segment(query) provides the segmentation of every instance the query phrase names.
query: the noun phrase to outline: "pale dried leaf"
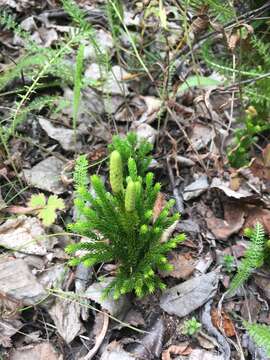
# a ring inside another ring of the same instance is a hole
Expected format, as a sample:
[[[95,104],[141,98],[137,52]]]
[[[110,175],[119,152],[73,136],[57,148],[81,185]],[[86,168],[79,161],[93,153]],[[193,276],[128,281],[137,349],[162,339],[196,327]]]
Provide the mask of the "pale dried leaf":
[[[129,353],[124,350],[121,344],[114,340],[107,346],[105,350],[102,354],[100,360],[135,360],[135,356]]]
[[[217,288],[219,279],[219,275],[215,272],[213,272],[193,278],[180,284],[166,290],[161,297],[160,301],[160,305],[162,309],[168,313],[183,317],[202,306],[204,304],[211,298],[215,295]]]
[[[23,304],[28,305],[33,305],[38,302],[44,299],[47,295],[47,293],[40,283],[39,283],[31,272],[25,261],[21,259],[17,259],[5,258],[0,263],[0,292],[17,300],[22,301]]]
[[[32,169],[24,169],[23,173],[28,184],[31,186],[57,194],[61,194],[66,190],[61,182],[61,172],[64,166],[65,165],[63,161],[54,156],[52,156],[35,165]]]
[[[45,342],[32,346],[34,345],[31,345],[27,346],[16,349],[13,350],[10,355],[9,360],[59,360],[63,359],[61,355],[60,357],[50,343]]]
[[[101,305],[102,309],[107,310],[111,315],[116,316],[120,314],[123,316],[130,306],[130,304],[126,296],[123,296],[116,300],[111,296],[104,298],[104,293],[103,292],[106,287],[110,284],[113,279],[113,277],[108,277],[105,279],[102,280],[104,281],[94,283],[88,287],[84,295],[85,298],[90,299]]]
[[[11,219],[7,220],[4,224],[0,226],[0,246],[12,250],[22,252],[28,254],[33,254],[42,256],[47,254],[47,251],[50,247],[50,243],[46,236],[44,229],[41,224],[40,220],[36,218],[27,217],[23,215],[15,219]]]
[[[81,305],[77,302],[68,299],[56,298],[54,305],[48,311],[53,320],[58,332],[61,336],[68,344],[77,336],[84,330],[83,326],[80,320]]]
[[[63,149],[67,151],[75,151],[80,149],[82,145],[78,137],[75,142],[75,134],[74,130],[65,128],[66,127],[56,127],[48,120],[42,117],[39,117],[39,123],[43,129],[48,135],[51,138],[59,142]],[[77,131],[77,135],[80,135],[80,131]]]

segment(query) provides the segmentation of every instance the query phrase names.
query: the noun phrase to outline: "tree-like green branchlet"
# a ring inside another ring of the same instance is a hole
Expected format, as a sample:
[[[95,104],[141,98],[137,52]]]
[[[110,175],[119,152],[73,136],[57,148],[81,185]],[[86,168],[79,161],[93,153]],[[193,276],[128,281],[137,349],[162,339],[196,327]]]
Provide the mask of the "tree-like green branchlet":
[[[136,159],[140,158],[140,165],[144,164],[143,159],[136,152],[142,152],[139,144],[133,156],[124,160],[119,150],[113,150],[110,155],[109,170],[109,176],[112,192],[108,192],[100,177],[96,175],[91,176],[91,183],[95,196],[88,192],[86,174],[87,166],[85,157],[79,157],[76,164],[74,178],[76,194],[75,205],[80,216],[76,222],[69,227],[72,231],[89,238],[89,241],[70,244],[66,250],[74,256],[70,261],[71,265],[76,265],[80,263],[90,266],[103,262],[115,262],[117,266],[117,272],[115,278],[106,290],[107,295],[111,290],[116,299],[123,294],[134,291],[136,295],[140,297],[159,289],[164,289],[164,285],[157,274],[157,270],[170,270],[171,266],[167,259],[167,253],[184,240],[184,235],[180,234],[171,239],[166,239],[166,230],[180,218],[178,213],[170,214],[174,203],[170,200],[158,214],[154,214],[154,209],[160,189],[160,183],[154,183],[154,174],[138,170]],[[81,255],[77,256],[77,250],[82,250]],[[123,138],[123,144],[127,146],[127,140]],[[147,144],[143,143],[144,150],[148,148]],[[117,142],[117,146],[121,148],[121,142]]]
[[[127,212],[130,212],[135,211],[136,201],[136,183],[131,180],[130,182],[129,180],[127,187],[125,197],[125,208]]]
[[[123,188],[123,169],[121,156],[119,152],[115,150],[116,151],[113,151],[110,157],[110,182],[112,190],[116,194],[121,192]]]

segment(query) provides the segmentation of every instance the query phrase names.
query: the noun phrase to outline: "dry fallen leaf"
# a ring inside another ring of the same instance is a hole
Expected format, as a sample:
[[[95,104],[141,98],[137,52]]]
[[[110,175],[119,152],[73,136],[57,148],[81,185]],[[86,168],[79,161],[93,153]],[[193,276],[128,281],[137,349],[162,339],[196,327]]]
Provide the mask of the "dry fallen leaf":
[[[262,158],[254,158],[250,165],[250,169],[253,175],[263,180],[270,181],[270,144],[268,144],[264,149],[262,152]]]
[[[0,264],[0,292],[6,296],[10,297],[16,300],[21,301],[23,305],[33,305],[47,297],[47,292],[34,276],[24,260],[20,259],[5,258],[4,260],[2,257]]]
[[[188,343],[186,342],[185,342],[178,345],[171,345],[167,350],[163,351],[162,356],[162,360],[171,360],[171,354],[176,355],[187,355],[191,354],[192,350],[192,349]]]
[[[244,217],[245,213],[242,207],[237,205],[234,203],[224,203],[224,219],[218,218],[214,216],[213,212],[209,208],[206,220],[209,229],[217,239],[221,240],[225,240],[233,234],[239,232],[242,227],[245,221]]]
[[[68,344],[78,335],[84,330],[83,326],[80,320],[81,305],[77,302],[67,299],[56,298],[55,302],[51,308],[49,309],[49,313],[54,322],[58,332],[61,336]]]
[[[266,167],[270,167],[270,143],[264,148],[263,153],[263,157],[264,163]]]
[[[55,194],[59,194],[63,193],[66,189],[61,182],[60,176],[65,163],[61,160],[55,156],[51,156],[43,160],[30,169],[24,169],[23,174],[29,186],[36,187],[40,189],[52,192]],[[47,175],[50,174],[50,176]]]
[[[217,290],[219,279],[219,274],[213,270],[212,272],[196,277],[194,277],[182,283],[172,287],[164,291],[160,299],[160,307],[170,315],[176,315],[180,317],[183,317],[189,314],[193,311],[199,308],[203,305],[210,299],[214,296]]]
[[[133,360],[135,359],[133,355],[125,351],[120,343],[115,340],[114,340],[106,346],[106,347],[100,358],[100,360]]]
[[[12,342],[11,337],[16,334],[18,330],[22,328],[24,324],[19,320],[14,319],[6,320],[0,319],[0,346],[4,347],[5,348],[9,348],[13,346]],[[1,310],[2,308],[2,303],[1,305]]]
[[[203,124],[199,123],[194,123],[193,127],[192,128],[192,132],[190,136],[190,140],[193,148],[197,149],[195,150],[200,150],[206,147],[211,140],[214,136],[214,134],[211,128]]]
[[[173,270],[164,272],[166,271],[161,272],[162,277],[170,276],[179,279],[186,279],[190,277],[190,276],[193,272],[195,268],[196,261],[192,256],[190,253],[181,254],[174,252],[173,252],[168,255],[170,265],[173,265]]]
[[[21,252],[28,254],[32,254],[42,256],[46,255],[47,251],[50,247],[50,242],[47,238],[43,227],[39,219],[35,218],[27,217],[23,215],[16,218],[7,220],[4,224],[0,226],[0,246],[9,249]]]
[[[9,360],[58,360],[62,359],[62,356],[59,356],[54,349],[51,344],[47,342],[45,342],[35,345],[31,345],[23,347],[16,349],[14,349],[10,355]]]
[[[211,312],[211,316],[213,324],[216,328],[222,331],[222,330],[225,332],[226,336],[231,337],[235,336],[235,329],[232,321],[228,315],[222,309],[221,314],[221,318],[217,309],[212,309]]]
[[[244,224],[244,228],[249,227],[254,227],[254,225],[258,222],[260,222],[264,227],[265,231],[269,236],[270,234],[270,210],[252,206],[251,206],[247,208],[246,213],[246,220]]]
[[[40,125],[50,138],[51,138],[59,142],[63,149],[67,151],[77,151],[81,148],[82,144],[80,140],[78,135],[75,141],[74,131],[73,129],[69,129],[62,126],[58,127],[54,126],[49,120],[40,116],[38,119]],[[81,131],[77,131],[79,136]]]
[[[159,192],[154,205],[153,214],[153,222],[154,224],[163,209],[166,203],[165,199],[165,195],[163,193]]]

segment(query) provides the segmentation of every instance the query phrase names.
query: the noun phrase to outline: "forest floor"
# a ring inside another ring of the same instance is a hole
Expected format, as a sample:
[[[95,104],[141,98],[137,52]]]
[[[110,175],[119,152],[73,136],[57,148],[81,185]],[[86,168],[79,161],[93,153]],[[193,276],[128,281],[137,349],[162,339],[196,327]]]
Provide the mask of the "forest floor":
[[[243,320],[270,326],[270,272],[267,262],[253,271],[248,280],[232,297],[225,295],[250,242],[244,232],[245,228],[252,228],[259,222],[264,228],[266,236],[270,236],[270,75],[269,44],[270,2],[240,2],[211,0],[207,1],[158,1],[76,0],[75,8],[71,0],[0,0],[0,328],[0,359],[21,360],[91,359],[112,360],[136,359],[189,360],[269,359],[265,350],[257,346],[243,325]],[[65,247],[77,237],[69,233],[66,226],[74,220],[74,191],[72,175],[77,154],[86,154],[89,161],[89,174],[101,174],[107,182],[108,146],[114,134],[125,135],[129,130],[154,144],[152,169],[161,185],[165,199],[174,198],[181,217],[175,231],[186,233],[186,241],[168,255],[174,271],[159,273],[167,286],[165,293],[158,292],[140,299],[131,294],[117,300],[101,298],[105,282],[99,281],[100,275],[114,275],[114,264],[103,264],[95,268],[69,267]],[[63,200],[47,222],[29,202],[32,195],[42,193],[49,199],[54,195]]]

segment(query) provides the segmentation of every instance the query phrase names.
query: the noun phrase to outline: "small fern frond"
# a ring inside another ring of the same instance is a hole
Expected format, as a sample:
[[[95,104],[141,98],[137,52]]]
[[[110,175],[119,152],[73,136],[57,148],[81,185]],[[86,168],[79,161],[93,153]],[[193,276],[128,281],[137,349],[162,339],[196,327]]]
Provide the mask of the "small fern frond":
[[[252,324],[245,321],[244,322],[244,326],[248,332],[250,336],[258,346],[263,348],[266,352],[267,356],[270,357],[270,327],[266,325],[262,324]]]
[[[265,246],[266,242],[264,229],[262,225],[258,222],[255,226],[250,235],[250,240],[251,242],[245,254],[245,258],[241,262],[238,269],[237,273],[233,279],[231,283],[228,291],[228,295],[233,295],[239,287],[243,285],[248,279],[254,270],[263,265],[264,258]]]
[[[76,59],[75,73],[74,80],[73,104],[73,130],[76,131],[79,109],[81,95],[81,91],[83,83],[83,76],[82,78],[83,73],[83,69],[84,49],[84,45],[80,45],[78,51]],[[76,135],[75,137],[75,142],[76,140]]]
[[[87,32],[91,31],[91,27],[90,23],[86,20],[86,16],[83,10],[82,11],[78,5],[77,5],[75,1],[71,0],[62,0],[62,4],[64,9],[69,15],[72,19],[79,27],[83,32]]]
[[[76,190],[82,189],[86,189],[89,182],[88,175],[88,162],[86,156],[87,155],[80,155],[76,160],[75,164],[75,168],[73,176],[74,184]]]

